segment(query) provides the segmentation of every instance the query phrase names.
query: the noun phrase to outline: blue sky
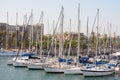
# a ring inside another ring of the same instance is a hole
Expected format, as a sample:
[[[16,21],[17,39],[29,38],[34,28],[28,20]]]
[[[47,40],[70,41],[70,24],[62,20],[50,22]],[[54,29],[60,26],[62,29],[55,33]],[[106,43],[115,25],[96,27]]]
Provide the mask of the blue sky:
[[[80,3],[80,10],[81,28],[81,32],[86,32],[86,20],[88,15],[89,17],[89,27],[91,32],[91,27],[98,8],[100,9],[100,32],[103,32],[104,26],[107,34],[107,24],[110,23],[112,24],[112,29],[113,33],[115,31],[119,33],[118,29],[119,31],[120,27],[119,29],[120,22],[119,24],[120,18],[120,0],[0,0],[0,22],[6,22],[6,12],[10,13],[9,14],[9,24],[15,24],[15,20],[16,12],[18,12],[18,23],[21,24],[23,23],[23,18],[24,14],[28,13],[28,17],[30,15],[31,9],[33,9],[34,17],[34,24],[36,24],[38,22],[41,11],[44,11],[44,18],[45,30],[45,34],[46,34],[48,30],[47,31],[48,27],[47,24],[47,20],[49,20],[49,23],[51,27],[52,25],[53,20],[57,21],[61,7],[62,6],[64,6],[64,17],[65,15],[64,22],[64,31],[69,31],[69,20],[71,17],[72,21],[72,31],[77,31],[77,13],[78,3]]]

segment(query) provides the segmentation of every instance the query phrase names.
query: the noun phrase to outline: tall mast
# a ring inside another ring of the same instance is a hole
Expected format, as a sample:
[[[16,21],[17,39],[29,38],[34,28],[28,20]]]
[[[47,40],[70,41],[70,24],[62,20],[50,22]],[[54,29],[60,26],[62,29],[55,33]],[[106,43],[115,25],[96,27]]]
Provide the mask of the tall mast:
[[[32,26],[33,28],[32,24],[33,12],[33,10],[31,10],[31,17],[30,21],[31,23],[30,28],[29,32],[30,30],[29,35],[29,51],[31,51],[32,47]]]
[[[70,30],[69,34],[70,36],[69,37],[70,41],[68,53],[68,60],[70,57],[71,45],[72,39],[73,37],[71,33],[71,18],[70,20]]]
[[[89,34],[88,36],[89,32],[88,26],[89,22],[89,17],[87,17],[87,54],[89,54]]]
[[[31,25],[29,28],[29,52],[31,48]]]
[[[112,50],[111,41],[112,43],[111,38],[111,29],[112,25],[110,23],[110,33],[109,31],[110,39],[110,55],[111,53],[111,48]]]
[[[38,53],[38,29],[35,31],[37,31],[36,38],[36,56]],[[38,27],[37,26],[37,28],[38,28]]]
[[[39,41],[38,33],[39,25],[37,25],[36,32],[37,30],[36,35],[36,55],[38,55],[38,39]]]
[[[49,30],[49,19],[48,22],[48,33],[47,44],[47,50],[49,50],[49,33],[50,35]]]
[[[97,9],[98,18],[97,19],[97,28],[96,26],[97,30],[97,35],[96,39],[97,37],[96,46],[96,55],[97,57],[98,49],[98,41],[99,39],[98,38],[99,34],[98,34],[99,22],[99,9]]]
[[[27,13],[25,16],[25,26],[27,23]],[[24,28],[26,29],[26,25]]]
[[[103,42],[104,40],[103,45],[104,50],[103,48],[104,52],[104,56],[106,52],[106,47],[105,47],[107,42],[105,40],[105,26],[104,28],[104,37]]]
[[[34,36],[33,31],[34,31],[33,24],[33,9],[31,12],[31,28],[32,28],[31,32],[32,30],[31,35],[31,50],[33,46],[33,34]]]
[[[7,19],[6,30],[6,50],[8,47],[8,35],[9,31],[8,33],[9,29],[8,18],[8,11],[7,14]]]
[[[54,47],[55,59],[56,57],[57,49],[56,48],[57,40],[56,42],[56,37],[53,35],[55,35],[54,31],[55,25],[55,21],[53,19],[53,33],[52,38],[53,36],[52,40],[54,37],[55,43],[55,49]]]
[[[78,45],[77,58],[77,66],[79,64],[79,60],[80,48],[80,2],[78,5]]]
[[[43,40],[42,42],[43,34],[43,25],[42,27],[43,23],[43,12],[41,12],[41,23],[39,25],[41,29],[41,41],[40,39],[41,43],[40,49],[40,53],[42,56],[42,46]]]
[[[63,22],[64,18],[64,9],[62,5],[61,15],[61,19],[60,28],[60,36],[59,49],[59,57],[62,57],[63,47],[63,24],[64,20]]]
[[[23,40],[22,42],[23,39],[25,28],[26,23],[27,25],[26,16],[28,15],[24,15],[23,24],[21,37],[21,51],[22,53],[23,45]]]
[[[18,43],[17,45],[18,39],[18,13],[16,13],[16,50],[18,45]]]

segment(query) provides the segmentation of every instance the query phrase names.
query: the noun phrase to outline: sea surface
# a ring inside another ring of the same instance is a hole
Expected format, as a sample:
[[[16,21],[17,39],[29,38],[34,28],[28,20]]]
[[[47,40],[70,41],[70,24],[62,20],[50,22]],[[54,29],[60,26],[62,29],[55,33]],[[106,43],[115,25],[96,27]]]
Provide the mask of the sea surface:
[[[101,77],[85,77],[82,75],[68,75],[51,73],[47,73],[43,70],[29,70],[26,68],[16,68],[12,66],[9,66],[5,63],[7,63],[7,61],[12,59],[12,57],[0,57],[0,80],[120,80],[120,76],[118,75],[113,74],[113,75]]]

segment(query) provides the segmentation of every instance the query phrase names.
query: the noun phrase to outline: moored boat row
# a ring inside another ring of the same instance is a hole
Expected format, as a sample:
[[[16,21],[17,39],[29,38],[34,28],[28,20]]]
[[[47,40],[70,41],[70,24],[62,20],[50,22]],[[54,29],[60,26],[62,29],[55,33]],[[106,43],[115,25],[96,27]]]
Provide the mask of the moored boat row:
[[[56,61],[51,59],[47,59],[52,61],[43,62],[39,60],[41,59],[36,59],[20,58],[16,59],[16,62],[14,57],[12,63],[14,67],[27,67],[29,69],[38,69],[45,70],[45,72],[50,73],[57,73],[72,74],[83,74],[85,76],[104,76],[113,74],[115,71],[116,70],[117,70],[115,65],[112,63],[101,64],[96,66],[95,64],[89,65],[91,64],[87,65],[83,65],[76,67],[75,63],[74,65],[72,64],[67,64],[66,62],[62,62],[62,63],[57,62],[57,58]],[[80,64],[82,64],[81,62]]]

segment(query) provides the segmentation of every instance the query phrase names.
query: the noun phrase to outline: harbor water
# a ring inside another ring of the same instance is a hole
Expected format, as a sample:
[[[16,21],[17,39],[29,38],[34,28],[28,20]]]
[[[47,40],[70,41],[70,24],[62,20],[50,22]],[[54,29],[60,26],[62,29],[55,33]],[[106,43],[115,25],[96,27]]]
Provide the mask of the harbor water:
[[[9,60],[13,58],[11,57],[0,57],[0,80],[120,80],[120,76],[118,75],[112,74],[114,75],[99,77],[85,77],[82,75],[67,75],[61,74],[51,73],[47,73],[43,70],[29,70],[26,68],[16,68],[12,66],[9,66],[5,63]]]

